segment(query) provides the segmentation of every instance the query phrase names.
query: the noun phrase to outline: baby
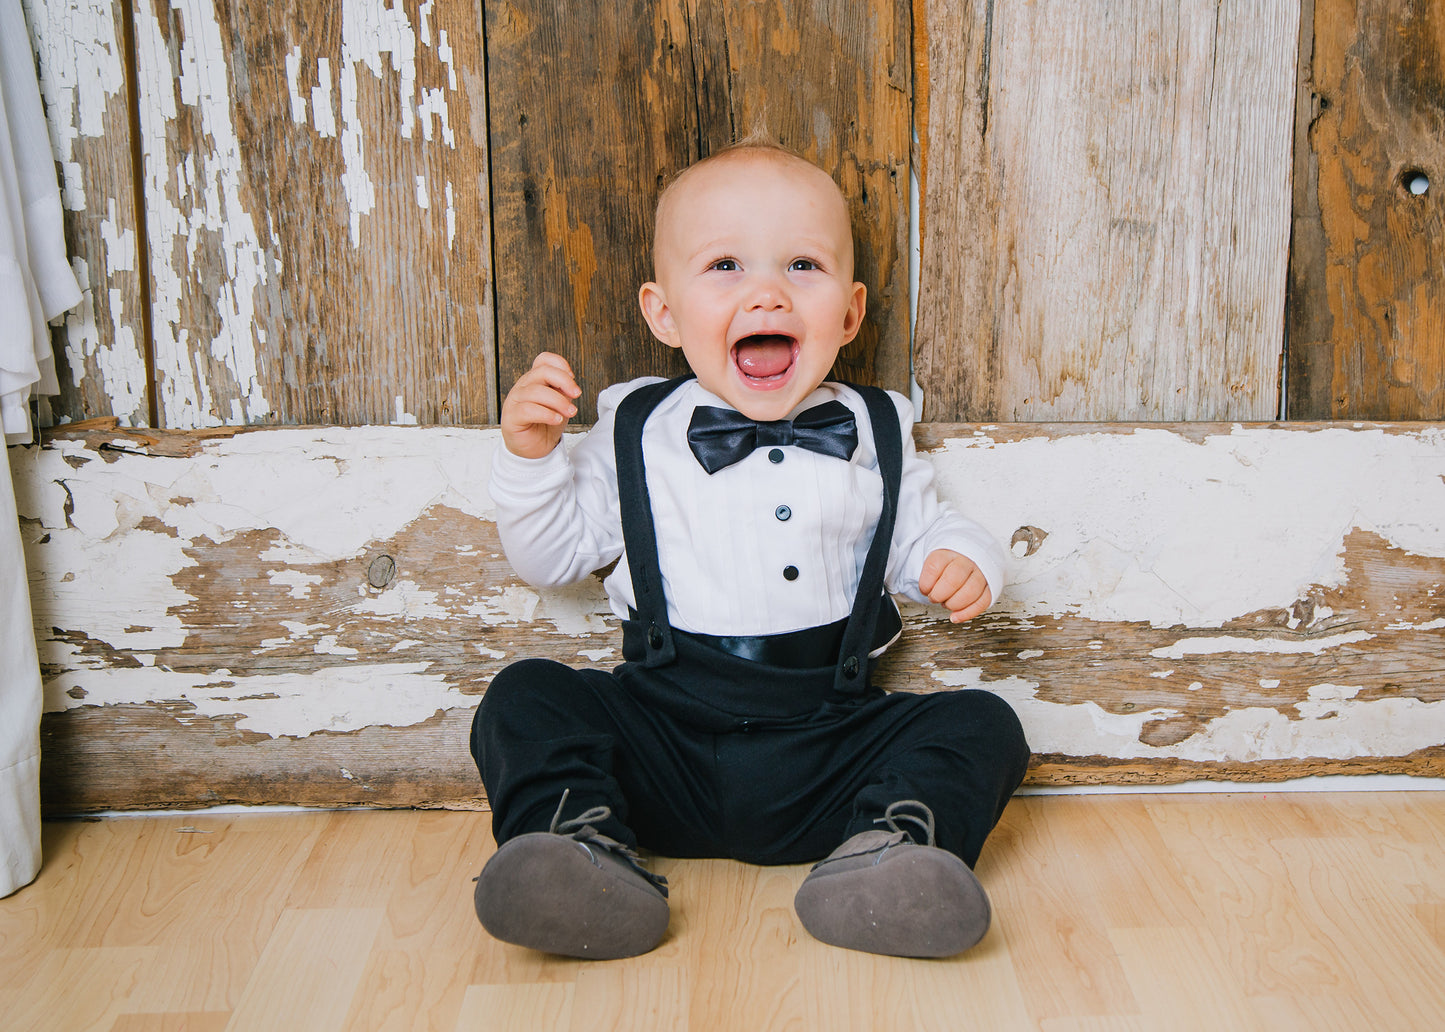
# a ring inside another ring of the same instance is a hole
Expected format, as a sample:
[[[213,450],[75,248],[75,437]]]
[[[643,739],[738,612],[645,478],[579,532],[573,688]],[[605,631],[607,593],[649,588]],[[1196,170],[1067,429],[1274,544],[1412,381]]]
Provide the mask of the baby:
[[[559,444],[581,391],[564,359],[543,352],[505,398],[490,488],[503,547],[519,576],[538,586],[570,584],[618,560],[604,587],[623,628],[623,665],[603,672],[533,658],[509,665],[488,686],[473,724],[471,747],[491,804],[497,849],[476,880],[475,905],[483,927],[500,940],[571,957],[613,958],[642,954],[661,942],[669,921],[666,880],[648,870],[635,848],[675,857],[730,857],[760,865],[818,861],[796,894],[795,911],[809,933],[835,946],[901,956],[949,956],[973,946],[990,926],[991,904],[971,868],[1026,769],[1030,751],[1009,705],[985,690],[887,694],[870,680],[875,662],[902,629],[890,592],[944,605],[957,623],[983,613],[1002,588],[1002,549],[983,529],[937,500],[931,465],[913,450],[911,405],[900,395],[826,380],[837,356],[863,324],[867,289],[856,281],[847,202],[826,172],[779,147],[740,144],[691,166],[662,193],[656,212],[655,279],[640,288],[641,312],[658,340],[683,352],[693,375],[669,381],[648,376],[601,392],[597,425],[569,450]]]

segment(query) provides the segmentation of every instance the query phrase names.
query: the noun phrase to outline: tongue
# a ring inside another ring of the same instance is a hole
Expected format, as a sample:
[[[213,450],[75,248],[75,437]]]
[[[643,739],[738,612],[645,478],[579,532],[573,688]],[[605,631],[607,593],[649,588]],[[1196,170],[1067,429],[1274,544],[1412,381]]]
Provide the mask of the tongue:
[[[745,375],[756,378],[766,378],[780,375],[791,365],[793,342],[789,337],[760,335],[746,338],[735,345],[737,366]]]

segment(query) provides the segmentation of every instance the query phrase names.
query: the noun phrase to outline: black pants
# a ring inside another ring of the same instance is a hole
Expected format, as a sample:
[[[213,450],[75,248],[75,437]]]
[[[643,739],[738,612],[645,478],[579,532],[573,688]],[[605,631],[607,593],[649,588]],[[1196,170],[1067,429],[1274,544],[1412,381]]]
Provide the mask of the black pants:
[[[857,697],[829,699],[802,714],[752,719],[719,709],[709,712],[694,699],[671,705],[676,692],[634,663],[612,672],[577,669],[535,658],[505,667],[486,691],[473,723],[471,747],[493,810],[493,831],[499,844],[521,833],[546,830],[564,790],[570,790],[565,818],[599,804],[613,812],[598,830],[628,844],[673,857],[729,857],[763,865],[818,860],[858,831],[871,830],[890,802],[915,798],[934,810],[938,843],[972,866],[1027,767],[1029,752],[1018,718],[1004,701],[987,691],[967,690],[916,695],[868,690]]]

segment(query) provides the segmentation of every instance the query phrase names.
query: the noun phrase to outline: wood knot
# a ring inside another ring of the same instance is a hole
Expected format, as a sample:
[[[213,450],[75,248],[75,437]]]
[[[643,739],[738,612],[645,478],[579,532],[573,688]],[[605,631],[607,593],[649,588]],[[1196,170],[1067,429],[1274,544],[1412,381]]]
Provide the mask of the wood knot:
[[[395,560],[389,554],[381,554],[374,559],[369,566],[367,578],[369,583],[373,588],[380,589],[385,588],[395,576],[396,568]]]
[[[1030,525],[1026,525],[1017,529],[1012,536],[1010,546],[1011,550],[1016,557],[1022,558],[1033,555],[1039,548],[1048,536],[1048,532]]]

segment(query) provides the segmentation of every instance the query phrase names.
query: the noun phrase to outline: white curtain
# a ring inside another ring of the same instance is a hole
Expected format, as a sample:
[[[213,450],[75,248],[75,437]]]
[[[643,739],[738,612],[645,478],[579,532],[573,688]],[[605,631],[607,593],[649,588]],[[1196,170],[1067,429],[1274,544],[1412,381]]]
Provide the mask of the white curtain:
[[[41,685],[30,615],[28,588],[7,454],[0,462],[0,896],[7,895],[31,881],[37,875],[41,862],[39,790],[39,722],[41,706]]]
[[[0,419],[7,445],[28,442],[32,433],[29,404],[32,391],[53,394],[59,392],[46,322],[81,301],[80,289],[66,257],[57,177],[36,79],[35,62],[20,0],[0,0]],[[39,793],[39,725],[41,686],[30,610],[28,586],[7,452],[0,474],[0,896],[7,895],[35,878],[40,862]]]

